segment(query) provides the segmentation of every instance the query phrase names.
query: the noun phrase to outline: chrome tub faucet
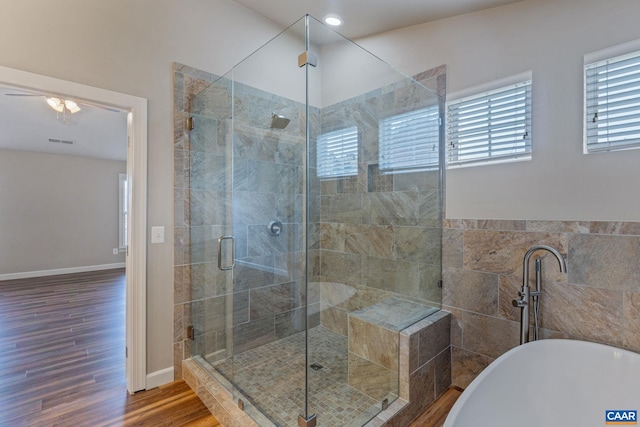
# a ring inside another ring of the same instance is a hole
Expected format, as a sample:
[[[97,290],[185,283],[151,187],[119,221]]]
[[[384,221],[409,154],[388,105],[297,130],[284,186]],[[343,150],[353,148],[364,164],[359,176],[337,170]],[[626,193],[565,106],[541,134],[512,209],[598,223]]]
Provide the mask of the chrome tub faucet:
[[[531,297],[533,297],[534,315],[535,322],[534,335],[534,340],[538,340],[538,332],[539,328],[538,321],[539,299],[542,294],[541,287],[541,259],[535,259],[536,277],[536,291],[531,291],[529,285],[529,268],[530,260],[534,253],[540,250],[544,250],[553,254],[558,259],[561,273],[566,273],[567,269],[566,262],[558,250],[548,245],[534,245],[525,253],[523,261],[523,281],[521,291],[517,293],[520,298],[512,301],[512,306],[521,308],[521,312],[520,345],[529,341],[529,302]]]

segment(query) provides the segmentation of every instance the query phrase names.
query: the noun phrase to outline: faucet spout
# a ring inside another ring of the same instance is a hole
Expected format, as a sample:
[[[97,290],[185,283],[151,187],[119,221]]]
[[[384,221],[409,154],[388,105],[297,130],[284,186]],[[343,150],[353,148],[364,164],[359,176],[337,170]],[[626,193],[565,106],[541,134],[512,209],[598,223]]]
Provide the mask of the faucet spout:
[[[522,289],[519,295],[523,298],[519,301],[514,301],[514,306],[516,302],[520,302],[517,306],[521,307],[521,321],[520,344],[523,344],[529,341],[529,306],[528,301],[531,293],[529,287],[529,266],[530,260],[534,253],[540,250],[543,250],[549,252],[555,256],[558,261],[561,273],[566,273],[567,269],[566,262],[558,250],[548,245],[534,245],[525,253],[523,261],[523,280]],[[538,282],[535,294],[539,297],[541,293]]]
[[[546,245],[534,245],[525,253],[523,264],[524,264],[523,273],[525,268],[528,273],[528,267],[529,261],[532,255],[539,250],[544,250],[549,252],[553,254],[559,262],[560,272],[566,273],[567,269],[565,260],[558,250],[550,246]]]

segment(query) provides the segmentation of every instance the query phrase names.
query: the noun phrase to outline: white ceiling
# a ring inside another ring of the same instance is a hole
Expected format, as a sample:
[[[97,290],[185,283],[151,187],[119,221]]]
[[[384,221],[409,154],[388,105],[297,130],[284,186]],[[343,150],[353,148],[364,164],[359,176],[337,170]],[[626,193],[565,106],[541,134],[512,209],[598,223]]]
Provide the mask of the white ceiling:
[[[517,2],[523,0],[267,0],[233,0],[236,2],[281,25],[285,28],[302,18],[305,14],[309,14],[315,18],[321,20],[328,14],[333,13],[342,17],[344,24],[340,27],[336,27],[336,31],[348,38],[352,39],[467,13]]]
[[[61,116],[46,104],[46,95],[0,86],[0,149],[5,149],[42,152],[46,153],[90,157],[114,160],[126,160],[127,127],[127,113],[97,106],[75,99],[82,110],[74,114],[66,114],[66,124]],[[73,145],[49,142],[49,138],[74,141]]]

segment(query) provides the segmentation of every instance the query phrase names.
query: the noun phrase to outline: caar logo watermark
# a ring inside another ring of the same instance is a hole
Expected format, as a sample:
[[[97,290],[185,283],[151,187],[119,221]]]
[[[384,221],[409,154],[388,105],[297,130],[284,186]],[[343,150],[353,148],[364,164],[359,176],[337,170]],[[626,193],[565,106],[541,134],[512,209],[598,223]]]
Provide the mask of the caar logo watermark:
[[[605,421],[606,425],[637,425],[638,419],[636,410],[605,410]]]

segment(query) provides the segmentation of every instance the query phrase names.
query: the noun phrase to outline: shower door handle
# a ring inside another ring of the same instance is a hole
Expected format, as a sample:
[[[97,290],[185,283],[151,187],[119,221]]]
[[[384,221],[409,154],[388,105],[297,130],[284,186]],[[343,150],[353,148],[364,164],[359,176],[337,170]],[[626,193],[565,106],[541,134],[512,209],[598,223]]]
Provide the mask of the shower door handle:
[[[234,236],[228,235],[222,236],[218,239],[218,266],[219,270],[225,271],[234,269],[235,263],[235,240]],[[232,260],[231,265],[225,266],[223,268],[222,261],[222,253],[223,241],[230,240],[231,242],[231,258]]]

